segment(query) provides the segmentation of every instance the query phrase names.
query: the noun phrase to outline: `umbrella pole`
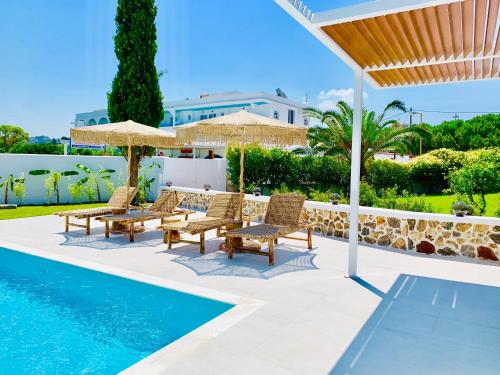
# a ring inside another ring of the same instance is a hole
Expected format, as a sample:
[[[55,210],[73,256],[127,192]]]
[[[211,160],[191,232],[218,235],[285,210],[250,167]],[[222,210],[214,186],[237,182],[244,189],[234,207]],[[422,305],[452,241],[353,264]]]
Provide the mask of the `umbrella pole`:
[[[240,196],[239,215],[239,220],[243,222],[243,212],[244,190],[244,178],[243,180],[244,174],[244,144],[245,143],[241,142],[240,149],[240,175],[239,192]]]
[[[130,189],[131,169],[131,165],[132,149],[130,140],[129,139],[128,148],[128,170],[127,187],[127,191],[126,202],[130,201],[129,200],[130,193]],[[128,213],[128,204],[127,202],[126,212]]]

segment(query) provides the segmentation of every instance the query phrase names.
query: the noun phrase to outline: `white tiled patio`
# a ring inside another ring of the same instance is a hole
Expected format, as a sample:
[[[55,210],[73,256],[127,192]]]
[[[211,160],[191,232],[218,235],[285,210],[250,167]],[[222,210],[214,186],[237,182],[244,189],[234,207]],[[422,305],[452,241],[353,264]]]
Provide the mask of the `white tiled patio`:
[[[219,239],[208,240],[206,254],[201,257],[194,245],[178,244],[170,251],[166,251],[161,232],[151,230],[136,236],[136,242],[131,244],[127,238],[117,235],[105,240],[102,229],[96,221],[94,233],[88,237],[78,230],[64,233],[62,219],[53,216],[0,221],[0,247],[10,243],[23,248],[33,248],[57,257],[62,256],[76,262],[80,261],[214,290],[264,302],[259,308],[215,336],[199,341],[188,350],[163,360],[156,369],[158,373],[179,374],[333,374],[418,373],[494,374],[498,367],[497,359],[500,342],[500,269],[497,264],[459,262],[431,256],[418,256],[359,246],[359,272],[362,278],[357,281],[344,277],[347,263],[347,243],[314,235],[314,249],[308,254],[303,242],[287,241],[277,246],[276,267],[268,267],[267,258],[238,253],[232,261],[226,259],[225,253],[218,251]]]

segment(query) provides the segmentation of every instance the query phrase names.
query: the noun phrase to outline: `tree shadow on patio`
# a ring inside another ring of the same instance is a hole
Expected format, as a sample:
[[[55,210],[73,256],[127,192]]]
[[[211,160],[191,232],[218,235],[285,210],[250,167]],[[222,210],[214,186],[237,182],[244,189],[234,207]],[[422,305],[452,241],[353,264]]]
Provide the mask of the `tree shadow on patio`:
[[[188,245],[161,252],[179,256],[171,261],[184,265],[200,276],[232,276],[253,278],[268,279],[287,273],[308,270],[313,270],[318,269],[314,263],[315,254],[304,250],[304,246],[294,246],[287,243],[282,243],[275,249],[275,266],[269,266],[267,257],[258,256],[250,254],[235,253],[234,259],[228,259],[227,254],[223,251],[218,250],[218,246],[221,241],[206,241],[207,252],[203,255],[199,253],[199,247],[194,245]]]
[[[145,232],[136,234],[135,242],[130,243],[128,235],[116,234],[111,234],[109,239],[105,237],[103,228],[95,228],[90,235],[86,235],[84,230],[79,230],[68,232],[57,233],[64,236],[65,238],[64,242],[59,245],[64,246],[69,246],[86,247],[101,250],[105,250],[122,249],[144,247],[154,247],[163,244],[163,233],[159,231],[146,229]]]
[[[332,370],[330,374],[417,374],[498,374],[498,350],[500,343],[500,288],[484,285],[411,275],[402,274],[396,280],[392,287],[385,295],[371,285],[362,285],[382,297],[382,301]]]

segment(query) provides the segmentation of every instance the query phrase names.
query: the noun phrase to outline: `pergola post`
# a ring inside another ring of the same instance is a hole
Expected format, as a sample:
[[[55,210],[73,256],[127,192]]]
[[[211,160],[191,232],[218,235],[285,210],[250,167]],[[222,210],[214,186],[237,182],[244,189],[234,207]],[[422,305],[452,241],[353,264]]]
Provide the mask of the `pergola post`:
[[[352,134],[351,157],[350,191],[349,238],[349,245],[348,266],[347,277],[353,278],[357,276],[358,237],[359,211],[359,194],[360,174],[361,152],[362,113],[363,107],[363,72],[357,68],[354,72],[355,83],[354,81],[353,121]]]

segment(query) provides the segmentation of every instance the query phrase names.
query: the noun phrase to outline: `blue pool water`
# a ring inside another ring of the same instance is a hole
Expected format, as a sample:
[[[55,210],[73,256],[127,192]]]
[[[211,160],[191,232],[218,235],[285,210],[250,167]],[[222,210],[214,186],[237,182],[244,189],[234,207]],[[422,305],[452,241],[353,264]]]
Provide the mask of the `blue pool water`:
[[[232,305],[188,294],[33,256],[0,247],[0,374],[114,374],[128,367],[228,310]]]

